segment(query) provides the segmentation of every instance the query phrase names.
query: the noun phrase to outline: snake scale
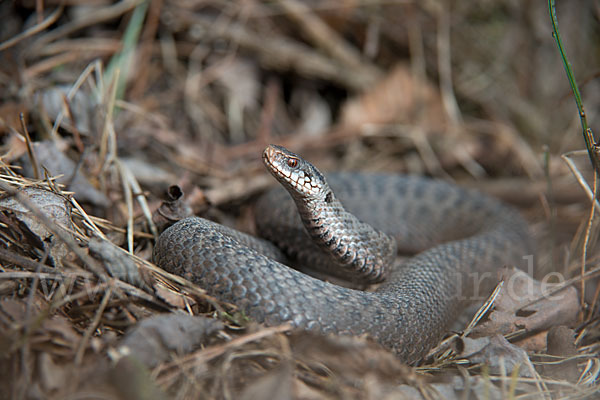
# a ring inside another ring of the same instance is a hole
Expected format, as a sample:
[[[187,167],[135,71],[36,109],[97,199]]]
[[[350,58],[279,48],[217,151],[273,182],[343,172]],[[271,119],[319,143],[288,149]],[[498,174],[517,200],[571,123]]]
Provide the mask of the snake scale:
[[[403,362],[414,363],[421,359],[435,346],[468,301],[485,298],[496,282],[496,270],[505,265],[519,265],[525,255],[532,254],[532,246],[526,223],[516,210],[480,193],[437,180],[412,176],[348,173],[329,174],[326,178],[311,164],[282,147],[270,145],[263,154],[266,167],[283,185],[267,193],[258,202],[256,211],[257,229],[269,242],[251,237],[202,218],[187,218],[176,223],[161,234],[154,250],[154,261],[163,269],[186,277],[219,299],[235,304],[251,318],[269,325],[289,322],[295,327],[327,333],[358,335],[366,334],[394,352]],[[322,269],[356,282],[382,282],[375,291],[363,291],[336,285],[310,276],[282,264],[288,259],[309,269]],[[402,263],[395,261],[397,251],[413,255]],[[271,242],[283,251],[284,256]]]

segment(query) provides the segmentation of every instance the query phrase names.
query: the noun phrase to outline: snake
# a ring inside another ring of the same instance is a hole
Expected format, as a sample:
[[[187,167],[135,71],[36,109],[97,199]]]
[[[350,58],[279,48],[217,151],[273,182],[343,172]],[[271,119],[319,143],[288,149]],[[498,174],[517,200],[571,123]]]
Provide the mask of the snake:
[[[366,336],[395,353],[402,362],[417,364],[435,347],[468,303],[486,298],[497,283],[497,270],[506,265],[519,266],[525,256],[531,255],[533,246],[527,223],[516,209],[480,192],[437,179],[418,176],[377,173],[341,172],[324,175],[311,163],[281,146],[269,145],[263,153],[264,165],[280,184],[263,195],[256,203],[256,229],[263,238],[258,238],[200,217],[189,217],[176,222],[161,233],[153,250],[153,261],[166,271],[183,276],[219,300],[236,305],[249,318],[269,326],[288,323],[297,328],[328,334]],[[320,273],[334,275],[329,279],[321,279]]]

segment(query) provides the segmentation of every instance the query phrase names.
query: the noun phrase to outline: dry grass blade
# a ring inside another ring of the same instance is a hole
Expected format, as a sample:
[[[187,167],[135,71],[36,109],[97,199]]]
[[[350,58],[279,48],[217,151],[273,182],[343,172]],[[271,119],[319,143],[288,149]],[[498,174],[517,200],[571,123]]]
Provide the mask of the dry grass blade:
[[[63,10],[63,6],[61,3],[58,8],[49,15],[42,21],[8,40],[0,43],[0,52],[1,52],[15,45],[29,37],[30,37],[44,30],[54,23],[61,15]]]
[[[563,154],[561,157],[567,164],[569,168],[575,177],[577,181],[588,197],[590,201],[594,204],[594,209],[600,211],[600,204],[594,196],[594,191],[590,187],[579,168],[575,164],[571,159],[572,156],[577,156],[586,155],[587,157],[587,152],[580,150]]]
[[[361,56],[355,48],[347,44],[344,39],[331,29],[313,13],[311,9],[303,3],[296,0],[278,0],[277,2],[290,18],[300,25],[300,26],[315,43],[317,46],[322,48],[342,65],[357,69],[356,73],[364,75],[365,86],[375,83],[381,73],[376,66],[365,62]]]
[[[40,171],[39,165],[35,153],[29,132],[27,128],[23,114],[21,112],[20,117],[21,123],[27,146],[27,150],[34,172],[34,176],[36,180],[41,179],[39,175]]]
[[[81,87],[87,79],[89,82],[89,78],[94,71],[97,75],[101,67],[99,61],[94,61],[89,64],[79,76],[68,92],[66,98],[65,106],[66,110],[61,110],[56,119],[55,120],[51,133],[51,136],[56,139],[57,135],[58,128],[60,127],[64,117],[68,110],[67,106],[69,101],[71,101],[77,92]],[[93,83],[89,83],[93,87]]]
[[[86,14],[82,17],[71,22],[63,25],[56,29],[42,36],[33,43],[32,47],[32,51],[58,39],[68,35],[76,31],[95,24],[116,18],[124,14],[140,4],[143,0],[122,0],[111,6],[105,7],[93,13]]]
[[[110,281],[104,294],[102,300],[96,312],[96,314],[91,324],[87,328],[78,346],[74,360],[75,365],[80,365],[82,361],[83,355],[85,350],[88,345],[88,342],[91,336],[98,326],[100,319],[106,308],[108,302],[112,295],[113,284]]]

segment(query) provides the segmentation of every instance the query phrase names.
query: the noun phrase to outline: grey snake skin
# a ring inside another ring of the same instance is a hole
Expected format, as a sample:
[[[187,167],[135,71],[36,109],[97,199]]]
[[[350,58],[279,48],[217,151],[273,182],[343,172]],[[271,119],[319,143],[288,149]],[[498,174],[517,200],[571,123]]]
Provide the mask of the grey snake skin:
[[[284,185],[269,192],[257,202],[257,230],[284,251],[285,256],[273,245],[201,218],[188,218],[178,222],[162,233],[154,249],[154,262],[163,269],[184,276],[221,300],[235,304],[254,320],[270,325],[288,322],[297,327],[327,333],[358,335],[366,334],[394,352],[403,362],[414,363],[420,360],[435,346],[466,304],[475,299],[484,299],[496,283],[496,270],[505,265],[522,265],[524,256],[533,254],[527,225],[516,210],[482,194],[440,181],[419,177],[377,174],[340,173],[328,175],[324,193],[315,201],[297,193],[295,188],[273,172],[268,160],[281,152],[286,159],[284,167],[305,168],[299,178],[293,170],[291,176],[309,188],[323,178],[313,166],[287,150],[271,145],[264,152],[265,165]],[[346,288],[314,278],[282,264],[287,258],[310,270],[321,268],[357,282],[384,282],[373,292]],[[394,261],[397,246],[399,253],[416,254],[402,263]],[[360,248],[361,237],[366,237],[366,248]],[[334,250],[334,255],[325,254],[324,249]],[[312,243],[310,237],[321,241],[320,245]],[[335,220],[329,229],[327,219]],[[370,232],[365,223],[375,227]]]

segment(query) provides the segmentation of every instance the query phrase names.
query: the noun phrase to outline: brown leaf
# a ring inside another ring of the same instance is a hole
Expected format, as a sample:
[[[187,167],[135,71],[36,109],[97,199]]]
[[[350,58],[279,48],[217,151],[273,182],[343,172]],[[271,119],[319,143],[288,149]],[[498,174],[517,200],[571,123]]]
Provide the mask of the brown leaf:
[[[44,253],[48,253],[56,265],[60,265],[63,258],[69,251],[67,245],[60,240],[28,208],[19,202],[13,195],[0,200],[0,209],[5,225],[9,225],[7,235],[13,238],[21,246],[24,240],[33,247],[37,247]],[[50,191],[32,187],[26,187],[18,190],[23,194],[43,213],[52,221],[69,229],[73,226],[70,218],[71,206],[66,198]],[[54,229],[61,229],[58,225]]]
[[[541,352],[545,351],[546,347],[546,343],[547,331],[542,331],[532,334],[528,334],[525,338],[521,339],[514,340],[513,343],[514,344],[529,352]]]
[[[352,127],[358,127],[369,124],[390,124],[394,123],[417,124],[422,122],[428,130],[443,131],[445,126],[445,115],[442,104],[441,96],[437,88],[429,83],[416,79],[407,66],[400,64],[394,68],[377,84],[369,92],[363,93],[360,97],[349,100],[343,107],[341,121],[342,125]]]
[[[473,336],[486,336],[494,334],[507,334],[523,329],[527,332],[534,332],[547,329],[557,325],[569,325],[575,321],[579,310],[579,303],[576,289],[570,286],[550,296],[546,295],[557,285],[535,280],[524,272],[515,268],[504,268],[501,273],[501,279],[504,280],[504,285],[494,304],[494,309],[490,314],[487,321],[476,327],[473,331]]]
[[[19,116],[22,112],[27,118],[28,110],[26,104],[18,102],[11,101],[7,101],[0,104],[0,133],[3,136],[11,132],[11,130],[21,131],[21,124]]]
[[[185,309],[187,305],[195,303],[191,299],[186,301],[183,294],[173,290],[166,287],[161,284],[154,284],[154,292],[157,297],[164,301],[171,306],[181,310]]]
[[[475,364],[485,364],[489,366],[491,373],[497,375],[502,373],[503,367],[508,375],[517,367],[519,368],[519,375],[523,377],[534,377],[530,367],[531,364],[527,354],[524,350],[510,343],[502,335],[495,335],[490,337],[483,337],[476,339],[464,338],[460,339],[456,342],[457,352],[461,358],[465,358]]]
[[[563,357],[567,359],[552,359],[553,364],[545,364],[543,370],[546,375],[555,379],[564,380],[574,383],[578,381],[580,375],[577,364],[577,359],[569,358],[577,354],[577,349],[575,345],[575,332],[567,327],[563,326],[557,326],[549,330],[547,337],[547,353],[551,355]]]

